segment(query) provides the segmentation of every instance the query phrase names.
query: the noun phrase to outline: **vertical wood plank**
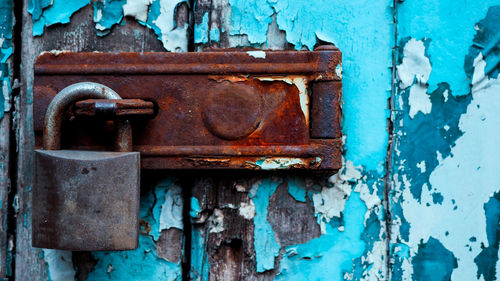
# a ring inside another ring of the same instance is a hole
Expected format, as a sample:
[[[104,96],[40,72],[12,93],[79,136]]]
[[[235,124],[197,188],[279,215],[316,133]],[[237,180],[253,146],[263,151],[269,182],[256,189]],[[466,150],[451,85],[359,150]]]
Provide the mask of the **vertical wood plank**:
[[[229,175],[207,174],[196,179],[191,200],[192,236],[191,261],[191,279],[196,280],[273,280],[279,272],[279,260],[285,252],[285,247],[296,244],[305,243],[320,236],[320,228],[316,221],[311,201],[305,195],[314,183],[320,182],[319,178],[298,178],[294,176],[266,175],[254,173],[237,173],[233,172]],[[303,198],[291,196],[290,189],[304,194]]]
[[[69,23],[45,27],[43,35],[34,37],[32,32],[33,26],[32,16],[27,10],[30,0],[24,0],[22,44],[22,83],[21,93],[16,105],[16,115],[19,126],[16,137],[18,145],[18,162],[17,195],[19,202],[19,210],[17,222],[16,253],[16,280],[73,280],[76,276],[76,280],[122,280],[136,276],[147,279],[181,280],[182,251],[184,240],[182,233],[182,215],[183,201],[180,188],[175,178],[165,178],[165,175],[157,174],[142,176],[141,202],[141,232],[139,250],[123,252],[70,252],[54,250],[44,250],[31,247],[31,188],[33,184],[33,147],[32,107],[33,65],[40,52],[53,50],[119,52],[164,51],[169,32],[176,32],[175,37],[178,42],[170,41],[171,46],[181,46],[175,50],[185,49],[188,41],[189,9],[187,2],[183,1],[171,8],[176,11],[173,15],[161,14],[169,9],[165,6],[174,2],[158,1],[147,5],[145,9],[157,17],[164,16],[168,22],[170,17],[182,30],[173,29],[166,31],[150,25],[145,26],[128,17],[122,19],[124,2],[92,1],[93,3],[78,10],[72,15]],[[63,13],[57,11],[47,12],[51,9],[63,9],[78,2],[65,3],[60,0],[53,0],[53,5],[42,11],[47,23]],[[94,10],[105,5],[105,12]],[[33,0],[36,5],[43,2]],[[97,29],[94,21],[98,21]]]
[[[0,2],[0,64],[0,104],[0,199],[0,280],[8,278],[11,273],[11,248],[9,244],[9,238],[8,229],[10,178],[10,150],[11,102],[11,93],[13,74],[13,69],[12,65],[13,57],[13,38],[12,33],[14,20],[13,1],[7,0]]]
[[[387,151],[387,102],[390,86],[392,16],[389,1],[366,3],[362,1],[303,1],[281,0],[277,1],[201,0],[195,7],[195,46],[197,51],[207,51],[211,48],[238,48],[295,50],[310,49],[327,42],[334,43],[347,55],[344,60],[348,72],[344,79],[347,98],[344,134],[349,133],[347,141],[351,145],[344,168],[336,175],[318,175],[290,173],[236,173],[200,176],[193,188],[191,211],[193,225],[191,255],[191,279],[196,280],[324,280],[386,280],[387,266],[387,245],[383,201],[385,171],[377,165],[383,165]],[[377,62],[373,62],[373,53],[380,53]]]
[[[279,260],[285,252],[285,247],[294,244],[303,243],[320,236],[320,229],[314,217],[314,211],[310,199],[304,197],[304,202],[296,200],[289,193],[289,184],[295,184],[298,179],[292,176],[283,176],[270,174],[240,172],[208,173],[197,178],[193,187],[191,203],[192,236],[191,259],[191,280],[273,280],[279,272]],[[197,1],[195,12],[195,45],[198,51],[208,51],[212,48],[253,47],[271,49],[289,49],[275,23],[270,23],[269,41],[272,45],[251,45],[246,35],[231,34],[230,17],[231,8],[227,0]],[[302,185],[293,186],[305,194],[308,189],[302,180]]]
[[[0,257],[0,278],[8,278],[11,272],[10,258],[12,253],[10,252],[11,248],[9,244],[8,225],[8,209],[9,211],[8,201],[10,188],[9,169],[9,154],[10,150],[9,148],[10,144],[9,140],[10,134],[10,113],[5,113],[0,123],[0,159],[1,163],[0,170],[0,250],[1,248]]]

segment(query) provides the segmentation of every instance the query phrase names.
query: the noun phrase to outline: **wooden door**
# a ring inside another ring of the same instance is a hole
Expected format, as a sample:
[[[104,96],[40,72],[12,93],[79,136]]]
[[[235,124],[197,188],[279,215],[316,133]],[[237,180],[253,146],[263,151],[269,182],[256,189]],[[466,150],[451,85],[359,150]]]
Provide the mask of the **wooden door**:
[[[328,0],[306,1],[284,0],[31,0],[18,1],[0,0],[1,79],[4,84],[0,130],[0,278],[14,280],[495,280],[498,272],[500,166],[496,147],[499,139],[498,50],[500,10],[498,1],[398,1]],[[343,52],[343,114],[344,154],[343,167],[337,174],[315,174],[294,171],[268,172],[220,171],[184,172],[146,171],[142,175],[140,244],[138,250],[122,252],[72,252],[31,248],[31,190],[33,183],[33,65],[38,55],[43,51],[160,52],[206,52],[213,48],[287,49],[308,50],[327,43],[335,44]]]

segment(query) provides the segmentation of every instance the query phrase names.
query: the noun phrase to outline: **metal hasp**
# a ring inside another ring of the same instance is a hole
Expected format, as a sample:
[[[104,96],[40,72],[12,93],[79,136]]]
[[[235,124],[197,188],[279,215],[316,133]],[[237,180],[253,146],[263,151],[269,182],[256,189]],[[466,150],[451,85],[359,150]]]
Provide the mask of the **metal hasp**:
[[[116,131],[115,148],[118,152],[69,150],[60,150],[61,126],[66,109],[74,102],[84,98],[113,99],[121,99],[111,88],[94,83],[84,82],[65,87],[50,103],[45,118],[43,138],[43,149],[35,150],[35,181],[32,197],[32,243],[33,247],[80,251],[117,250],[130,250],[138,246],[139,222],[140,171],[140,156],[138,152],[132,152],[131,127],[126,119],[115,122]]]
[[[56,93],[71,84],[86,81],[97,82],[112,88],[124,99],[137,99],[154,104],[154,115],[147,118],[132,118],[134,151],[140,152],[142,169],[290,169],[338,170],[341,166],[342,137],[340,124],[341,112],[339,102],[341,95],[341,53],[335,46],[327,45],[311,51],[266,51],[226,50],[191,53],[96,53],[47,52],[40,55],[35,66],[34,97],[34,126],[37,146],[41,146],[41,138],[44,112]],[[67,113],[63,131],[63,147],[85,149],[105,149],[112,145],[109,139],[113,125],[81,117],[106,115],[106,106],[102,106],[99,115],[92,110],[83,113],[96,102],[83,101]],[[119,117],[116,108],[110,116]],[[148,106],[142,104],[141,110]]]

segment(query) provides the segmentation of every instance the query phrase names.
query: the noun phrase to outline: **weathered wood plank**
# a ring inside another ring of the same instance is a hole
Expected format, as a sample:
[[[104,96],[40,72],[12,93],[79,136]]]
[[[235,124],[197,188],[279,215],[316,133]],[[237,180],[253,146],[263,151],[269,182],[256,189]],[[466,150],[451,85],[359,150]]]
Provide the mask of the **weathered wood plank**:
[[[11,250],[12,250],[9,244],[8,225],[8,221],[10,181],[9,174],[10,156],[9,158],[10,146],[10,113],[5,113],[0,123],[0,163],[1,161],[0,170],[0,250],[0,278],[8,278],[11,272],[10,256],[12,255]]]
[[[314,217],[314,210],[309,199],[304,198],[304,202],[297,201],[288,192],[288,182],[298,180],[293,177],[230,172],[221,174],[214,173],[198,178],[193,188],[191,207],[192,222],[191,276],[192,280],[273,280],[279,272],[279,260],[284,253],[286,245],[304,243],[320,235],[320,229]],[[195,30],[195,45],[198,50],[208,50],[212,48],[253,47],[272,49],[290,49],[273,20],[270,25],[268,36],[270,44],[251,44],[245,34],[231,34],[231,9],[228,1],[223,0],[207,1],[198,1],[194,12]],[[295,187],[305,194],[307,188],[303,185]]]
[[[320,229],[314,218],[314,209],[307,198],[307,203],[298,201],[288,194],[288,183],[297,179],[292,177],[239,173],[232,172],[220,174],[213,173],[202,177],[198,177],[193,187],[191,206],[192,221],[191,278],[195,280],[273,280],[279,272],[279,258],[284,254],[284,247],[293,244],[304,243],[320,235]],[[285,49],[289,48],[274,21],[270,26],[269,36],[272,46],[264,44],[252,45],[246,35],[231,34],[230,17],[231,10],[228,1],[212,1],[205,0],[197,2],[194,13],[195,29],[195,47],[201,51],[213,48],[254,47],[272,49]],[[305,194],[306,190],[305,186],[296,187]]]
[[[195,280],[320,280],[385,280],[387,271],[386,236],[382,203],[385,171],[376,167],[385,163],[387,133],[386,128],[387,101],[390,82],[392,15],[389,8],[391,0],[369,4],[361,1],[275,1],[203,0],[196,3],[194,14],[194,37],[196,50],[205,51],[210,48],[311,49],[326,42],[334,43],[344,52],[347,72],[344,78],[348,90],[344,105],[349,114],[345,118],[344,134],[350,133],[347,137],[348,150],[344,167],[336,176],[282,173],[260,174],[226,174],[200,176],[193,188],[191,207],[193,225],[191,255],[191,278]],[[373,53],[380,53],[374,63]],[[368,97],[359,93],[370,93]]]
[[[253,173],[231,173],[231,175],[208,175],[204,177],[199,177],[193,187],[193,192],[191,202],[192,229],[191,278],[195,280],[273,280],[279,272],[279,259],[284,253],[284,247],[291,245],[304,243],[320,236],[320,228],[314,217],[314,211],[310,199],[305,197],[308,188],[303,179],[292,176],[264,176]],[[289,193],[292,188],[304,193],[304,197],[298,200]],[[318,179],[307,179],[312,183]]]
[[[13,35],[12,37],[14,19],[13,2],[9,0],[0,2],[0,85],[0,145],[0,280],[8,278],[11,273],[11,252],[12,248],[9,243],[9,239],[13,239],[13,237],[9,237],[8,228],[9,222],[8,220],[10,208],[9,203],[10,181],[10,152],[11,108],[11,87],[13,79],[13,67],[12,63],[13,59]]]
[[[175,20],[181,30],[166,31],[157,29],[152,25],[145,26],[138,23],[132,18],[121,19],[123,4],[118,5],[102,6],[103,2],[96,1],[93,6],[87,5],[74,13],[68,24],[45,27],[42,36],[34,37],[32,31],[33,25],[32,16],[26,9],[23,11],[22,82],[21,94],[16,109],[19,126],[17,134],[18,152],[18,163],[17,194],[19,202],[19,211],[17,223],[16,252],[16,280],[71,280],[76,276],[77,280],[122,280],[131,276],[139,276],[143,278],[172,280],[181,278],[182,249],[183,245],[182,220],[183,199],[177,180],[156,174],[143,177],[141,204],[141,230],[139,250],[123,252],[106,252],[86,253],[36,249],[31,247],[31,187],[33,183],[33,152],[32,103],[33,65],[40,52],[55,50],[117,52],[165,51],[164,46],[179,46],[180,50],[187,48],[189,17],[189,6],[183,1],[171,8],[173,15],[161,14],[170,9],[161,6],[168,4],[164,1],[154,1],[149,10],[157,17],[164,16],[167,21],[171,17]],[[76,5],[77,1],[65,4],[60,0],[53,0],[53,5],[42,11],[45,22],[56,21],[63,11],[72,5]],[[111,29],[110,33],[104,36],[98,36],[94,21],[98,21],[101,35]],[[177,32],[174,40],[167,41],[170,32]],[[24,7],[28,7],[29,0],[24,0]],[[163,36],[163,42],[156,37]],[[57,8],[61,11],[48,11]],[[41,1],[32,1],[36,4]]]

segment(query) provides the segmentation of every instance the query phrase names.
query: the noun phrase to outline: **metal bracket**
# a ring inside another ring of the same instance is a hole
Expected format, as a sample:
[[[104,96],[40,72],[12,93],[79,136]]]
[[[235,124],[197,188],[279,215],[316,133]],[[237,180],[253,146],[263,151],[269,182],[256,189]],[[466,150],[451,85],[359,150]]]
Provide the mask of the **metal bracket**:
[[[63,129],[63,145],[69,148],[90,149],[105,149],[111,147],[110,126],[104,122],[97,123],[94,117],[106,119],[128,118],[132,121],[134,150],[141,153],[142,167],[148,169],[281,169],[292,168],[305,169],[336,170],[341,167],[342,136],[340,127],[341,113],[339,102],[341,95],[341,52],[333,46],[323,46],[313,51],[219,51],[195,53],[76,53],[66,52],[42,53],[35,65],[34,100],[34,123],[36,146],[40,147],[43,118],[48,105],[57,92],[74,83],[88,81],[104,84],[117,92],[125,100],[117,101],[85,100],[76,103],[73,109],[74,115],[92,117],[91,121],[73,118],[65,123]],[[136,119],[136,115],[150,117]]]

